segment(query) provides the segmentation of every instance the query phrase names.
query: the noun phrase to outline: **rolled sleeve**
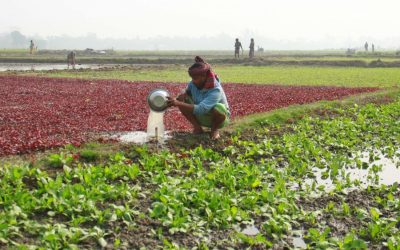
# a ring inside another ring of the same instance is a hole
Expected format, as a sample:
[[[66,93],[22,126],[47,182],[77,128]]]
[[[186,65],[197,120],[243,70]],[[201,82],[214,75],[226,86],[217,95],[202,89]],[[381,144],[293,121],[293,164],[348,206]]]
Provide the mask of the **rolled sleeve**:
[[[204,99],[198,104],[194,105],[193,115],[202,115],[207,113],[220,101],[221,97],[221,93],[220,89],[216,88],[209,91]]]

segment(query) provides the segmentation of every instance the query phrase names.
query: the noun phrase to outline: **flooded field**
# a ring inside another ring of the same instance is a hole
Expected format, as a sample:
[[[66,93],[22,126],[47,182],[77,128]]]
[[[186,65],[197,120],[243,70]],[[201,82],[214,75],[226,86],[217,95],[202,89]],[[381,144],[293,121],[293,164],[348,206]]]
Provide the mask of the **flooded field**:
[[[69,68],[67,64],[57,64],[35,63],[0,63],[0,72],[9,71],[37,71],[58,70],[65,70]],[[74,67],[77,69],[98,69],[107,67],[111,67],[111,65],[97,64],[79,64]],[[72,66],[68,69],[71,69],[72,71]]]
[[[313,178],[304,181],[305,186],[310,186],[315,184],[326,191],[332,191],[338,182],[352,184],[352,189],[360,189],[368,187],[370,185],[374,186],[385,185],[392,185],[396,183],[400,183],[400,149],[390,158],[375,150],[371,153],[366,151],[358,154],[358,158],[361,168],[357,167],[355,163],[353,166],[347,166],[340,170],[337,178],[332,178],[330,173],[326,171],[326,169],[313,168],[312,174]],[[295,188],[298,188],[297,183]],[[358,161],[354,159],[354,162]]]

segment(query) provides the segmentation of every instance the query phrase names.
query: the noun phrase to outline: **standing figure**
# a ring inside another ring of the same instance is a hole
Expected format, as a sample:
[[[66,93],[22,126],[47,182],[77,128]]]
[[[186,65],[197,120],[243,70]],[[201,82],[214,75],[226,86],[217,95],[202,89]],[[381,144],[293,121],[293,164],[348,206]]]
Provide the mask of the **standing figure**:
[[[376,52],[375,51],[375,47],[374,44],[372,44],[371,49],[372,49],[372,53]]]
[[[30,40],[30,54],[32,55],[34,53],[35,45],[33,41],[34,40]]]
[[[69,66],[72,65],[72,68],[75,69],[75,65],[76,63],[75,59],[76,57],[76,53],[74,51],[70,51],[72,52],[68,53],[67,58],[68,68],[69,70]]]
[[[366,52],[368,52],[368,44],[369,43],[365,42],[364,47]]]
[[[234,44],[235,50],[235,59],[236,57],[239,58],[239,54],[241,48],[242,50],[242,54],[243,52],[243,48],[241,42],[240,43],[238,38],[236,38],[235,45]]]
[[[249,53],[249,57],[251,60],[254,56],[254,49],[255,45],[254,40],[252,37],[251,40],[249,48],[250,49]]]

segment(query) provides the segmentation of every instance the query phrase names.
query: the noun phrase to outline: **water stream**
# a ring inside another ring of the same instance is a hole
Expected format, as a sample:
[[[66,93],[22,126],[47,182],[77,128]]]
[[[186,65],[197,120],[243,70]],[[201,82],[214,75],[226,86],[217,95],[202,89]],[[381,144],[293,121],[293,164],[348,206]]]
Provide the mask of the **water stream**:
[[[149,138],[153,138],[158,141],[158,140],[163,138],[165,133],[163,118],[164,118],[164,112],[156,112],[150,109],[150,113],[148,118],[147,129],[147,135]]]

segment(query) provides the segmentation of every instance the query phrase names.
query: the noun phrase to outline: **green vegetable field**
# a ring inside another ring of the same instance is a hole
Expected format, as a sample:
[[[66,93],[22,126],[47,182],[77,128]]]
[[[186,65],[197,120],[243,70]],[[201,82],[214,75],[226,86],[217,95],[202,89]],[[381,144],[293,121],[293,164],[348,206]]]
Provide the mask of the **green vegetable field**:
[[[400,216],[400,194],[397,181],[394,185],[380,185],[381,166],[373,163],[381,157],[392,159],[399,168],[400,114],[400,99],[398,95],[390,102],[329,108],[310,116],[305,116],[296,122],[275,125],[261,119],[253,129],[234,133],[223,142],[224,147],[198,147],[173,151],[157,150],[144,146],[130,146],[101,159],[98,153],[81,153],[87,157],[77,157],[78,148],[68,146],[56,153],[49,155],[39,163],[33,161],[29,164],[5,164],[0,170],[1,183],[0,204],[0,241],[3,246],[22,249],[49,248],[64,248],[75,249],[104,247],[125,248],[172,249],[195,248],[199,249],[224,248],[287,248],[303,247],[314,249],[353,249],[376,248],[398,249],[400,238],[399,220]],[[366,184],[349,175],[348,170],[367,170]],[[367,160],[360,157],[365,151],[368,155]],[[329,179],[329,185],[319,183]]]

